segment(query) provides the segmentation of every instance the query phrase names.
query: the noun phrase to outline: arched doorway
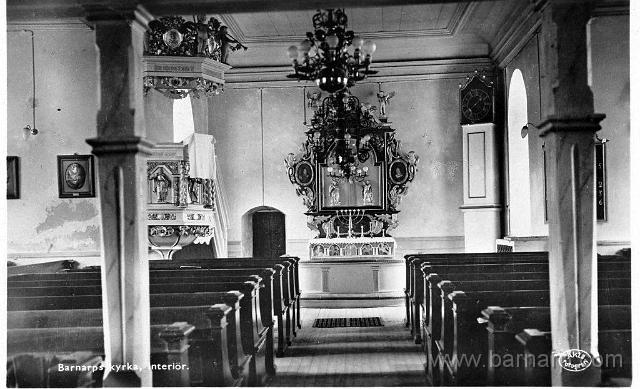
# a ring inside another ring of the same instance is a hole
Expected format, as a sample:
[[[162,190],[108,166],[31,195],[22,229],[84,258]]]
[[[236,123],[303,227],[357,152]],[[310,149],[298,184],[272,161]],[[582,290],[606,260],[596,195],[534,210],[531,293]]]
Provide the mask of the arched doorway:
[[[276,257],[286,254],[286,237],[285,214],[277,209],[265,206],[261,206],[252,209],[245,213],[242,218],[242,250],[243,256],[262,257]]]
[[[507,117],[508,131],[508,236],[531,236],[531,199],[529,153],[529,141],[526,134],[522,132],[522,128],[528,122],[526,89],[523,76],[520,70],[516,68],[512,75],[508,91],[508,113]]]

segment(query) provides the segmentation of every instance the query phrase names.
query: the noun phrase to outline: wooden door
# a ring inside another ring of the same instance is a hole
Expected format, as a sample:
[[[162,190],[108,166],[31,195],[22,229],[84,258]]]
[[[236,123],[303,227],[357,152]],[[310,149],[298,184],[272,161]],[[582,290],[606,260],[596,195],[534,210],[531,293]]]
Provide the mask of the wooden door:
[[[266,211],[264,212],[257,212],[252,215],[253,243],[253,257],[277,257],[286,253],[285,218],[285,214],[278,212]]]

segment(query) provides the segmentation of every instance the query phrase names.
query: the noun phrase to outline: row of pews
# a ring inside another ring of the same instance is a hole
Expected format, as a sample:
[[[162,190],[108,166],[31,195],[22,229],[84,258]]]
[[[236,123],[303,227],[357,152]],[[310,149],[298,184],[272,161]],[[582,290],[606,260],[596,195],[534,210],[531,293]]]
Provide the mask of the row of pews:
[[[422,344],[426,359],[425,370],[428,384],[435,386],[500,386],[551,386],[551,330],[549,300],[549,264],[547,252],[513,252],[509,253],[406,254],[406,284],[405,289],[406,321],[416,344]],[[604,358],[602,369],[602,383],[606,385],[629,384],[631,376],[631,268],[630,255],[598,256],[598,290],[599,352]]]
[[[152,261],[149,265],[151,341],[151,367],[154,386],[261,386],[276,373],[275,357],[284,357],[300,325],[300,294],[297,257],[241,258],[202,260]],[[104,373],[104,342],[101,276],[100,267],[78,268],[72,267],[53,272],[14,274],[8,276],[7,327],[7,387],[88,387],[101,386]]]

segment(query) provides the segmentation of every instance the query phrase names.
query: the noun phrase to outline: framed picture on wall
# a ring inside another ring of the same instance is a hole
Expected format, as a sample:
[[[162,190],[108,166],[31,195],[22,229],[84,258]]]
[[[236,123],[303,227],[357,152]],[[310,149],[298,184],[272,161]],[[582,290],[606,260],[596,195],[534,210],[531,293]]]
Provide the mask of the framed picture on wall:
[[[59,155],[57,158],[59,197],[62,198],[88,197],[95,197],[94,159],[92,155]]]
[[[6,156],[7,166],[7,199],[20,199],[20,172],[19,157],[15,156]]]

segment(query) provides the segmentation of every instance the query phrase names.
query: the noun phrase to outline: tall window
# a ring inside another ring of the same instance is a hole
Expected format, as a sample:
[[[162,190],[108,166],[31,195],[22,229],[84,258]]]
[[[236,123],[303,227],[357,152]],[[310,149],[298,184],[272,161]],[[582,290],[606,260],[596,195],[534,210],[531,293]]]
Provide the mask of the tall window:
[[[189,95],[187,97],[174,100],[173,107],[173,142],[177,143],[181,142],[194,133],[194,125],[191,98]]]
[[[509,227],[509,236],[531,236],[531,198],[528,137],[522,137],[521,132],[523,126],[528,122],[526,89],[523,76],[520,70],[516,69],[513,73],[508,90],[508,149]]]

